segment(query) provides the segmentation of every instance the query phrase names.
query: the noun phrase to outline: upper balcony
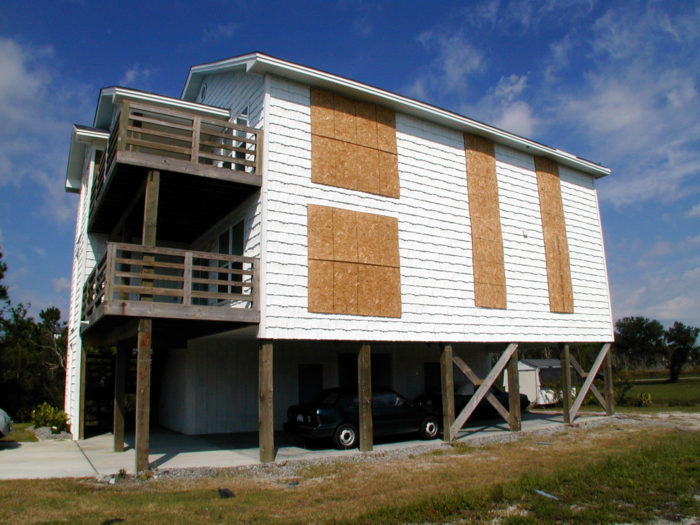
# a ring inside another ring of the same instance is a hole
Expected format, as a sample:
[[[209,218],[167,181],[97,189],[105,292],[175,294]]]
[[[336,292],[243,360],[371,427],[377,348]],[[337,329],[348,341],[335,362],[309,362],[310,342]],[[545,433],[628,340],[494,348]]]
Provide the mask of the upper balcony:
[[[252,193],[258,190],[262,183],[261,172],[263,131],[193,110],[136,100],[122,99],[110,133],[107,149],[95,171],[91,193],[89,231],[110,234],[120,222],[128,219],[125,214],[133,214],[132,221],[138,225],[140,208],[136,205],[143,194],[145,176],[148,171],[154,169],[161,172],[161,195],[158,212],[159,239],[190,242]]]

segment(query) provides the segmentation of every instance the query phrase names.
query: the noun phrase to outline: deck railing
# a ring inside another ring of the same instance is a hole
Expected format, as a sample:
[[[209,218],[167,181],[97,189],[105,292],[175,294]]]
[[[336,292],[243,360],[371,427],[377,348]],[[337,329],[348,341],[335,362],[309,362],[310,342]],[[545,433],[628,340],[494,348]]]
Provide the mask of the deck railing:
[[[212,168],[261,175],[261,159],[262,130],[234,123],[227,120],[145,103],[125,100],[121,104],[120,112],[111,129],[107,150],[95,172],[92,191],[91,212],[102,194],[118,153],[130,153],[129,161],[137,165],[144,161],[144,165],[168,159],[164,169],[170,169],[201,173],[203,169]]]
[[[101,306],[107,307],[107,313],[118,311],[123,315],[144,315],[158,317],[192,318],[225,320],[227,314],[221,309],[228,308],[232,311],[230,320],[235,320],[235,309],[258,309],[258,258],[156,247],[149,248],[138,245],[119,243],[108,243],[105,255],[86,280],[83,292],[83,321],[94,320]]]

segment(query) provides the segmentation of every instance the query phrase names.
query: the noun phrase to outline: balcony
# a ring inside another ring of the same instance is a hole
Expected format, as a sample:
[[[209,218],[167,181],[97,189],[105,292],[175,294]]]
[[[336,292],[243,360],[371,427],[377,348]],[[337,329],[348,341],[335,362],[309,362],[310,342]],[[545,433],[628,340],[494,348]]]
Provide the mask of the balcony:
[[[113,124],[106,151],[96,168],[91,193],[89,231],[110,234],[119,223],[129,219],[129,213],[133,223],[138,224],[140,211],[138,203],[143,190],[146,173],[153,169],[161,172],[161,201],[158,220],[162,240],[190,242],[261,186],[262,130],[233,123],[227,120],[179,108],[130,100],[122,100],[119,113]]]
[[[89,330],[94,324],[109,317],[133,317],[240,323],[259,323],[258,276],[259,259],[255,258],[194,251],[119,243],[108,243],[105,255],[89,276],[83,288],[82,311],[83,331]]]

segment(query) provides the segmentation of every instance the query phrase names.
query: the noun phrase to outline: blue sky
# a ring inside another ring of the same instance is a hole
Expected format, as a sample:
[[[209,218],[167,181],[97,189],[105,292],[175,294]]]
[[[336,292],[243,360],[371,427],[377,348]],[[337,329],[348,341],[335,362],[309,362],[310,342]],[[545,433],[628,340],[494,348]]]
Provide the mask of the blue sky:
[[[639,314],[668,323],[678,320],[700,327],[700,1],[683,1],[495,0],[479,2],[322,2],[226,1],[171,2],[5,1],[0,9],[0,244],[9,269],[5,281],[15,302],[31,303],[33,314],[52,304],[67,312],[77,196],[63,192],[71,123],[91,124],[100,87],[120,85],[179,97],[190,66],[255,51],[318,68],[444,107],[608,166],[614,172],[598,184],[615,318]]]

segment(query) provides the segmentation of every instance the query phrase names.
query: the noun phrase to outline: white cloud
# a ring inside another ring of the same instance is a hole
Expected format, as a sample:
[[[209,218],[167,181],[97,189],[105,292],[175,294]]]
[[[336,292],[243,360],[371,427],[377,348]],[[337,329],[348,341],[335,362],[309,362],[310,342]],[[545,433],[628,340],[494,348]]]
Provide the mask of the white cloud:
[[[426,31],[418,36],[418,41],[433,54],[433,58],[425,71],[419,75],[416,79],[406,90],[410,96],[418,98],[439,98],[455,93],[465,95],[469,88],[471,75],[480,71],[484,66],[484,58],[483,53],[471,44],[461,32],[446,35],[442,33],[433,31]]]
[[[700,218],[700,204],[696,205],[686,212],[685,216],[688,218]]]
[[[119,81],[119,85],[129,87],[137,87],[143,90],[143,86],[147,84],[148,80],[152,77],[153,73],[151,69],[141,67],[138,63],[127,69],[127,70]]]
[[[12,39],[0,39],[0,97],[0,186],[12,185],[22,189],[24,194],[36,194],[36,210],[59,223],[64,223],[70,219],[75,205],[75,197],[65,193],[63,184],[71,125],[69,118],[77,113],[91,114],[90,104],[95,98],[86,96],[86,87],[62,81],[51,69],[52,50],[47,48],[36,49],[21,45]]]
[[[218,24],[211,28],[206,28],[204,32],[203,39],[205,41],[213,41],[230,39],[235,35],[239,28],[239,24],[233,22],[223,24]]]
[[[52,284],[55,292],[59,294],[70,290],[71,284],[70,279],[66,277],[61,277],[52,279]]]

